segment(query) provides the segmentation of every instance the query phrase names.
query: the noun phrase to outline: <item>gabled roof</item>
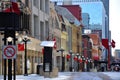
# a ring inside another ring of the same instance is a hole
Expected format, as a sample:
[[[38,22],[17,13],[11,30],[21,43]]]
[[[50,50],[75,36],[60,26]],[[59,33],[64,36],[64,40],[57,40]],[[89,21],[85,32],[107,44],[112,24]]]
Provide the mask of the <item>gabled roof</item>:
[[[80,22],[75,18],[69,10],[63,7],[57,6],[55,6],[55,9],[58,14],[64,16],[70,23],[74,23],[76,26],[80,26]]]

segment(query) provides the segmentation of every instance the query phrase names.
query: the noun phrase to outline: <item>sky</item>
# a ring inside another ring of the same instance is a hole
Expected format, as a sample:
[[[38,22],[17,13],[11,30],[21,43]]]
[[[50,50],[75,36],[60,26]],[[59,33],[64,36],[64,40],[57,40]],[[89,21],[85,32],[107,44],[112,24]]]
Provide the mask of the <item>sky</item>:
[[[112,50],[114,51],[116,49],[120,49],[120,28],[119,30],[120,24],[120,0],[109,0],[110,3],[109,8],[110,11],[109,16],[110,16],[109,23],[110,27],[109,25],[111,32],[111,39],[113,39],[116,43],[116,47]],[[90,13],[88,12],[95,13],[98,15],[90,14],[90,23],[95,23],[93,22],[97,23],[101,23],[102,19],[99,17],[101,14],[101,6],[98,5],[102,5],[98,3],[94,3],[90,4],[90,2],[88,6],[88,3],[85,4],[87,5],[81,5],[82,8],[86,8],[88,9],[83,9],[82,12],[86,12]],[[79,4],[77,3],[76,3],[74,4]],[[92,11],[91,9],[92,7]],[[88,7],[85,7],[86,6]],[[86,10],[88,11],[85,11]]]
[[[88,2],[84,3],[79,3],[80,4],[80,7],[82,7],[82,13],[88,13],[90,17],[90,24],[94,23],[97,24],[102,24],[102,17],[98,17],[101,16],[102,16],[102,4],[98,2]],[[78,3],[74,3],[74,4],[78,4]],[[96,6],[97,6],[97,7],[96,8]],[[96,14],[98,15],[95,15]]]
[[[108,0],[110,1],[109,10],[110,10],[109,14],[110,20],[109,18],[109,23],[110,27],[109,25],[111,32],[111,39],[112,39],[116,42],[116,46],[112,51],[113,53],[115,49],[120,49],[120,36],[119,38],[120,34],[120,28],[119,30],[120,24],[120,0]],[[98,16],[101,16],[102,9],[101,8],[101,4],[99,3],[87,3],[83,5],[81,3],[80,6],[85,9],[82,10],[82,12],[88,12],[90,15],[90,24],[93,23],[100,23],[101,25],[102,19],[102,18]],[[91,13],[95,13],[95,14],[91,14]],[[95,15],[96,13],[98,15]],[[92,11],[91,9],[92,7]]]
[[[112,39],[116,42],[116,46],[115,49],[120,49],[120,0],[110,0],[110,10],[109,8],[110,11],[109,16],[110,14],[110,19],[109,24],[110,22],[110,27]]]

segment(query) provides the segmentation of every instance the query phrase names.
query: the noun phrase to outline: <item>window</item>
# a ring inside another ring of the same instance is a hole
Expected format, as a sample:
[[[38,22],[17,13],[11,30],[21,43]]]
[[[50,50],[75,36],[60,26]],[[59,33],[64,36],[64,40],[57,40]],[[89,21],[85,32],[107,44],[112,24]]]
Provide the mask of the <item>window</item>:
[[[38,0],[33,0],[34,5],[37,9],[39,5],[38,3]],[[41,1],[42,0],[40,0],[40,1]]]
[[[44,22],[40,22],[40,39],[41,41],[44,40]]]
[[[37,39],[39,39],[39,35],[40,37],[39,33],[38,20],[38,18],[35,14],[34,16],[34,34]]]
[[[65,23],[64,25],[63,22],[61,26],[63,27],[61,27],[62,31],[66,31]]]
[[[46,39],[49,35],[49,26],[48,21],[45,21],[45,27],[46,27],[45,29]]]
[[[40,0],[40,10],[44,11],[44,0]]]
[[[49,11],[49,0],[45,0],[45,11],[48,15]]]

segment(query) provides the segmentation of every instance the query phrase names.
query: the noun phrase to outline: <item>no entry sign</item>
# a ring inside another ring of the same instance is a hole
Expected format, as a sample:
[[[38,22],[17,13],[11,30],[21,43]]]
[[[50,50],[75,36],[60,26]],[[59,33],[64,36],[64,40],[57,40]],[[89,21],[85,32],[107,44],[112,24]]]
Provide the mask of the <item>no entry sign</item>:
[[[6,59],[11,59],[16,58],[16,46],[12,45],[6,45],[8,46],[3,46],[3,58]]]

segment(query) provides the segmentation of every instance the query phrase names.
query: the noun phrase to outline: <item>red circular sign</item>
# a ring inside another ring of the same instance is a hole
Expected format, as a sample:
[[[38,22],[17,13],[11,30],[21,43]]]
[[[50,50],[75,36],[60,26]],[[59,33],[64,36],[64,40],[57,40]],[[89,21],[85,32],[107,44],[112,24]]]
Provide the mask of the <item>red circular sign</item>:
[[[15,48],[12,46],[7,46],[4,50],[4,55],[8,58],[10,58],[14,56],[15,54]]]

